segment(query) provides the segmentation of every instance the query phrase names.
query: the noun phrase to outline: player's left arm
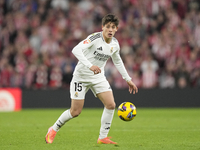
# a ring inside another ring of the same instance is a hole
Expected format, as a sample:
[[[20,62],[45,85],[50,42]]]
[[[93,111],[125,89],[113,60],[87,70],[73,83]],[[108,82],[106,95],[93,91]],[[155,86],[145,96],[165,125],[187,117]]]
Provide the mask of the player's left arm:
[[[130,95],[133,91],[133,94],[138,93],[138,89],[136,85],[132,82],[132,80],[128,81],[127,80],[127,84],[129,85],[129,89]]]
[[[129,87],[129,92],[134,94],[138,92],[138,88],[137,87],[131,80],[131,78],[128,74],[127,70],[126,70],[123,62],[119,53],[119,50],[115,52],[111,57],[113,62],[117,69],[120,73],[122,75],[123,79],[125,79]]]

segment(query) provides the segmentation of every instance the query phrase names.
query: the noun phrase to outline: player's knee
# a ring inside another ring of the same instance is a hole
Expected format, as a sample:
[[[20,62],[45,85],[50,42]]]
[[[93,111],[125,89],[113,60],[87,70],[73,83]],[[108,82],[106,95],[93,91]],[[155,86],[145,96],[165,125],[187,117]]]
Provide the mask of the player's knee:
[[[72,117],[74,118],[79,116],[81,112],[81,110],[72,110],[71,113]]]
[[[111,110],[115,109],[116,105],[115,103],[110,103],[112,104],[108,104],[106,107],[106,108]]]

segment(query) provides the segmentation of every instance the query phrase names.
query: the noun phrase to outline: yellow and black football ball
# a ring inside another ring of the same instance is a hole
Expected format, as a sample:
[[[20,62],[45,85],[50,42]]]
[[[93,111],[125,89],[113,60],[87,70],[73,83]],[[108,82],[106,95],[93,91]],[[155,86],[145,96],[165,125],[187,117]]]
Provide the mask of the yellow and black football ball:
[[[123,103],[119,105],[118,110],[118,112],[117,112],[120,119],[124,121],[129,121],[133,120],[136,116],[136,106],[130,102],[123,102]]]

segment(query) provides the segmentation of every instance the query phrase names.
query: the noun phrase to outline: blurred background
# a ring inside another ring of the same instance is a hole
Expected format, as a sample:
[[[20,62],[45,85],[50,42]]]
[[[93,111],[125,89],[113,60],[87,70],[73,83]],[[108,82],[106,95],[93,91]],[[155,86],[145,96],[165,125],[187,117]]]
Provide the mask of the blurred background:
[[[26,89],[49,89],[68,88],[77,59],[71,53],[72,48],[91,33],[101,31],[101,20],[104,15],[108,13],[115,13],[120,19],[119,29],[116,36],[121,47],[121,55],[128,71],[133,80],[138,87],[146,89],[153,88],[200,88],[200,0],[0,0],[0,87],[18,87]],[[106,66],[106,76],[113,88],[120,89],[127,88],[127,85],[113,65],[110,59]]]

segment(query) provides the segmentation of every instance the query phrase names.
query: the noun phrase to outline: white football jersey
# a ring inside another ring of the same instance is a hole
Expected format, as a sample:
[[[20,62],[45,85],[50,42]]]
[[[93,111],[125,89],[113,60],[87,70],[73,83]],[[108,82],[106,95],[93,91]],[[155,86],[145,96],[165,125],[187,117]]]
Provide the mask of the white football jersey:
[[[83,77],[94,78],[105,78],[104,72],[104,68],[108,59],[111,57],[114,64],[122,76],[126,81],[130,81],[131,79],[127,72],[125,68],[119,52],[120,51],[120,47],[118,42],[116,38],[113,37],[110,43],[106,43],[103,37],[102,32],[98,32],[88,36],[85,40],[81,41],[78,45],[73,48],[72,52],[79,61],[74,71],[74,75]],[[97,66],[101,69],[101,73],[97,74],[93,74],[95,73],[89,69],[92,65],[96,65]]]

